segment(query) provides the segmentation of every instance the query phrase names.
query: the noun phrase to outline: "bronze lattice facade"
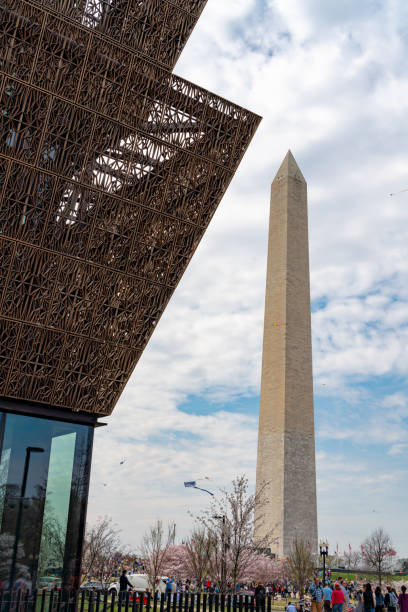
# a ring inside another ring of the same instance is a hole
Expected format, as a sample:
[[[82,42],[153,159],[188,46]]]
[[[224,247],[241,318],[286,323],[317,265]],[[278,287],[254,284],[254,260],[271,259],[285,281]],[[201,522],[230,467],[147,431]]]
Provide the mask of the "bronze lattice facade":
[[[110,414],[219,203],[259,123],[259,117],[170,73],[204,6],[206,0],[65,0],[2,0],[0,14],[0,396],[100,414]]]

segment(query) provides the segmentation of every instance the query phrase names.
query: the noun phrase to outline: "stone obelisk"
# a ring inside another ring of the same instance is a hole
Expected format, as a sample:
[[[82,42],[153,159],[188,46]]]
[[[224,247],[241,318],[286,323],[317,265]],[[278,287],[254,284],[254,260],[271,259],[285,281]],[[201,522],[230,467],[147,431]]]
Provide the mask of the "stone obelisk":
[[[267,483],[263,493],[265,505],[257,510],[255,525],[255,538],[260,540],[272,532],[268,543],[272,553],[281,559],[288,556],[294,537],[305,539],[313,551],[317,551],[317,517],[312,360],[308,234],[307,187],[305,180],[292,154],[289,150],[272,182],[268,250],[261,388],[257,466],[257,493]]]

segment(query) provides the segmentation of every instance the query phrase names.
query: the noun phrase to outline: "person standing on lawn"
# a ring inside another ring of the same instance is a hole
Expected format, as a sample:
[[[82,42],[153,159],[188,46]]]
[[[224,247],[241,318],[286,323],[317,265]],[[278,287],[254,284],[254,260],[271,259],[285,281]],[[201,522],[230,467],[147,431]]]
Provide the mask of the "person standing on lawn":
[[[173,590],[173,585],[174,581],[173,578],[168,578],[166,582],[165,593],[166,591],[166,597],[167,597],[172,594]]]
[[[345,585],[345,580],[341,577],[339,577],[338,580],[339,584],[344,596],[344,608],[343,612],[347,612],[349,607],[349,593]]]
[[[406,593],[406,587],[404,584],[401,588],[401,592],[398,598],[399,610],[399,612],[408,612],[408,596]]]
[[[313,582],[309,589],[309,593],[311,594],[312,598],[312,605],[311,612],[322,612],[324,594],[322,586],[320,584],[319,578],[315,577]]]
[[[332,589],[328,586],[326,582],[324,583],[323,592],[323,607],[325,612],[330,612],[331,608],[331,603]]]
[[[260,610],[261,612],[265,612],[265,601],[266,591],[264,585],[260,582],[259,581],[255,589],[255,596],[256,606],[257,612]]]
[[[375,598],[375,596],[372,591],[371,585],[372,584],[368,583],[363,587],[363,611],[366,612],[374,612],[375,610],[376,603]]]
[[[132,588],[132,584],[131,584],[126,576],[127,572],[124,568],[120,577],[119,582],[119,591],[120,589],[119,598],[121,603],[126,597],[126,594],[128,590],[129,587]]]
[[[334,588],[332,592],[331,600],[332,608],[333,612],[342,612],[343,610],[343,605],[345,602],[345,598],[340,585],[337,581]]]
[[[387,586],[387,591],[385,595],[384,600],[385,607],[386,607],[388,612],[396,612],[396,606],[398,602],[398,598],[393,589],[391,586]]]
[[[375,599],[376,601],[375,612],[384,612],[384,596],[382,593],[381,587],[377,586],[375,590]]]

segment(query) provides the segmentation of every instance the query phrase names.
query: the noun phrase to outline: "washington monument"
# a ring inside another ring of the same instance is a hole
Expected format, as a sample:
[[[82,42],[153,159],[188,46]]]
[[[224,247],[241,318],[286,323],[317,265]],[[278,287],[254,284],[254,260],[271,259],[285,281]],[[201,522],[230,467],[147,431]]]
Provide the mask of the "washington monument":
[[[255,539],[263,540],[267,534],[272,532],[269,544],[272,553],[281,559],[288,556],[294,537],[306,539],[314,553],[317,549],[317,519],[312,362],[309,266],[307,196],[307,184],[290,150],[282,163],[272,183],[268,250],[259,427],[257,466],[257,493],[267,483],[263,496],[265,504],[258,512],[263,518],[255,523]]]

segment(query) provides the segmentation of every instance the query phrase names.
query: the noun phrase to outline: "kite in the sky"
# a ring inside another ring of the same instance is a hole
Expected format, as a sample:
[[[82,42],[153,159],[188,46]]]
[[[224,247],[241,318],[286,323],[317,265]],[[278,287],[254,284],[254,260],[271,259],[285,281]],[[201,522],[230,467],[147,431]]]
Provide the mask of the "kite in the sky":
[[[403,189],[403,190],[393,193],[388,194],[391,196],[397,195],[401,193],[407,192],[408,190],[408,189]]]
[[[193,488],[206,492],[212,496],[214,496],[215,495],[211,492],[205,489],[201,488],[197,486],[197,481],[188,481],[183,483],[186,488]]]
[[[120,462],[120,465],[123,465],[125,463],[126,459],[127,458],[123,458]]]

